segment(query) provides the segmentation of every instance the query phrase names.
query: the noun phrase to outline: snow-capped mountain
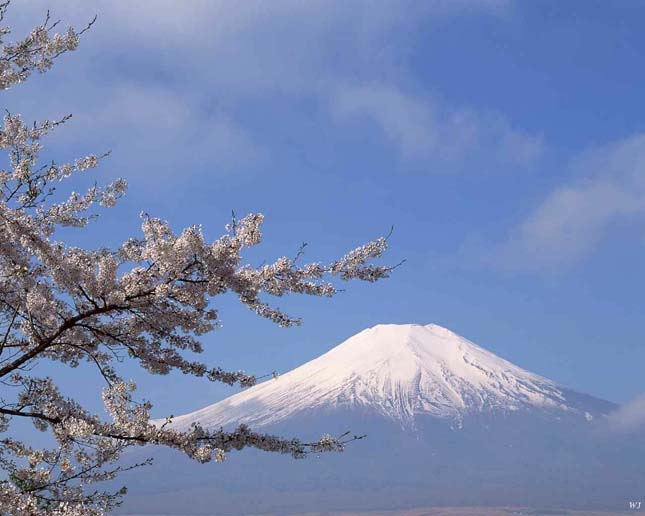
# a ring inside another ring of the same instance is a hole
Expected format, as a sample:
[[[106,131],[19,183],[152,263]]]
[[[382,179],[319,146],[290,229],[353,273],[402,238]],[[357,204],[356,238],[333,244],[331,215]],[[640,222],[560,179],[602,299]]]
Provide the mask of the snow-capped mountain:
[[[200,466],[171,450],[138,450],[155,457],[155,466],[128,479],[130,493],[122,512],[141,514],[247,515],[252,514],[317,514],[326,511],[374,511],[443,505],[483,505],[617,509],[629,500],[645,497],[645,446],[641,441],[604,433],[607,416],[617,405],[562,387],[555,382],[518,367],[445,328],[435,325],[379,325],[362,331],[321,356],[281,376],[245,390],[201,410],[174,419],[173,425],[184,428],[196,421],[207,427],[234,427],[241,423],[268,433],[311,441],[326,433],[338,436],[348,430],[368,438],[351,443],[343,454],[326,454],[300,461],[280,455],[251,450],[230,453],[224,464]],[[144,456],[135,456],[131,460],[138,463]]]
[[[174,419],[174,426],[184,428],[197,421],[205,426],[224,426],[241,423],[259,427],[276,424],[302,413],[338,408],[370,411],[406,424],[413,424],[415,416],[426,415],[459,420],[466,415],[475,413],[532,410],[566,411],[577,414],[589,420],[610,408],[610,404],[572,393],[549,380],[520,368],[447,329],[437,325],[389,324],[366,329],[319,357],[281,376],[234,395],[223,401],[189,414]]]

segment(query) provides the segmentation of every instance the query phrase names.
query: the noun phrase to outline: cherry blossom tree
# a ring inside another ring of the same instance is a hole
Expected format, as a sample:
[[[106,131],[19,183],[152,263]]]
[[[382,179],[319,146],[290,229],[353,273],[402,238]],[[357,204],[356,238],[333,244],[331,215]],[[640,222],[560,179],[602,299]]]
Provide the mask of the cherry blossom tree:
[[[212,299],[229,292],[255,313],[285,328],[301,322],[273,307],[264,298],[294,294],[331,297],[336,294],[335,280],[362,280],[372,282],[387,276],[392,268],[372,264],[387,249],[386,237],[356,248],[335,262],[301,264],[299,259],[281,258],[273,263],[256,267],[244,264],[243,251],[260,243],[263,215],[254,213],[229,224],[221,237],[209,243],[199,227],[190,227],[177,234],[166,221],[142,215],[142,234],[125,240],[119,248],[85,249],[68,245],[59,239],[61,227],[89,228],[97,210],[114,206],[127,188],[124,180],[59,199],[56,185],[97,166],[105,156],[91,155],[69,163],[39,162],[42,140],[69,118],[27,123],[19,115],[7,113],[0,131],[0,148],[9,158],[0,173],[0,385],[0,514],[99,515],[118,505],[125,488],[113,493],[93,486],[139,464],[123,465],[117,460],[126,448],[137,445],[169,446],[202,463],[222,460],[228,451],[251,447],[301,458],[312,452],[341,451],[351,436],[325,437],[310,443],[257,433],[243,425],[232,431],[207,429],[195,424],[188,432],[175,430],[169,417],[163,424],[150,419],[151,402],[136,399],[134,383],[122,381],[117,372],[119,362],[125,359],[136,361],[147,374],[164,375],[173,371],[245,388],[254,384],[258,378],[241,371],[229,371],[191,359],[193,354],[202,352],[201,337],[220,324]],[[0,28],[0,87],[5,90],[23,83],[33,71],[46,72],[60,55],[76,49],[83,32],[70,28],[60,34],[50,16],[18,43],[6,43],[10,29]],[[74,399],[63,395],[52,377],[35,377],[33,365],[45,361],[56,363],[54,370],[69,375],[82,363],[88,363],[105,384],[102,397],[108,417],[94,414]],[[31,445],[13,429],[19,420],[28,420],[40,431],[50,433],[52,445],[46,448]],[[0,19],[4,19],[9,2],[0,4]]]

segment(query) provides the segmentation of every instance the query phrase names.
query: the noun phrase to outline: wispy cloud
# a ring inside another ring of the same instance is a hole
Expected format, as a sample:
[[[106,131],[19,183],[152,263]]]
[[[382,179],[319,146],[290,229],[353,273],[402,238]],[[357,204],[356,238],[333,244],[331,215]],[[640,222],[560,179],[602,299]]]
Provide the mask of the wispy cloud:
[[[571,175],[575,178],[551,191],[537,208],[515,229],[511,237],[495,253],[494,260],[505,267],[522,270],[555,268],[572,264],[590,252],[599,241],[611,231],[615,223],[625,220],[640,219],[645,215],[645,134],[638,134],[613,144],[586,152],[574,160],[571,169]]]
[[[453,171],[456,167],[467,165],[471,170],[476,163],[485,163],[490,167],[512,166],[521,167],[533,164],[542,155],[543,143],[540,137],[516,130],[499,114],[465,109],[447,109],[431,99],[411,95],[393,86],[381,83],[373,83],[365,85],[339,88],[333,98],[332,106],[336,117],[341,120],[354,119],[364,119],[374,123],[396,147],[404,159],[421,160],[433,160],[436,170]]]
[[[645,395],[639,395],[631,401],[623,405],[608,416],[603,426],[612,434],[626,434],[645,429]]]
[[[352,120],[368,119],[392,142],[392,151],[405,160],[423,161],[436,160],[435,170],[523,167],[536,161],[542,153],[542,139],[514,128],[502,114],[467,107],[449,108],[436,99],[412,95],[394,82],[383,81],[383,77],[407,77],[410,73],[400,66],[400,56],[407,52],[419,21],[448,16],[485,13],[496,16],[510,8],[511,0],[470,0],[418,2],[387,0],[381,2],[301,1],[261,2],[143,0],[132,2],[61,0],[55,4],[56,16],[80,26],[97,12],[100,21],[84,39],[80,52],[65,58],[65,74],[48,76],[49,87],[56,92],[56,105],[75,114],[75,126],[90,136],[90,123],[102,125],[101,136],[119,134],[120,139],[109,147],[135,158],[143,152],[178,144],[174,158],[169,152],[163,166],[172,169],[183,156],[220,164],[225,168],[243,167],[260,156],[264,134],[246,125],[238,113],[250,102],[297,101],[303,98],[329,108],[329,115],[345,130],[353,130]],[[48,6],[47,0],[37,0],[16,7],[18,26],[39,18]],[[79,79],[70,83],[69,74],[74,73]],[[25,104],[34,103],[27,93]]]

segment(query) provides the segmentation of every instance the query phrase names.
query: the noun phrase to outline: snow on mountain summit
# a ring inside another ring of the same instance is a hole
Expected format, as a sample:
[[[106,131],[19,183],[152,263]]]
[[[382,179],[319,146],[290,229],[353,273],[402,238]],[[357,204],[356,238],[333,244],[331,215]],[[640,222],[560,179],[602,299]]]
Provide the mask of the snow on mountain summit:
[[[587,417],[591,416],[568,400],[568,391],[549,380],[520,368],[447,329],[437,325],[389,324],[373,326],[355,335],[321,356],[275,379],[264,382],[208,407],[174,419],[173,426],[184,428],[195,422],[210,427],[244,423],[259,427],[280,422],[300,413],[313,410],[344,408],[366,410],[403,422],[411,422],[417,415],[425,414],[441,418],[460,418],[464,415],[489,411],[548,410],[581,412]]]

